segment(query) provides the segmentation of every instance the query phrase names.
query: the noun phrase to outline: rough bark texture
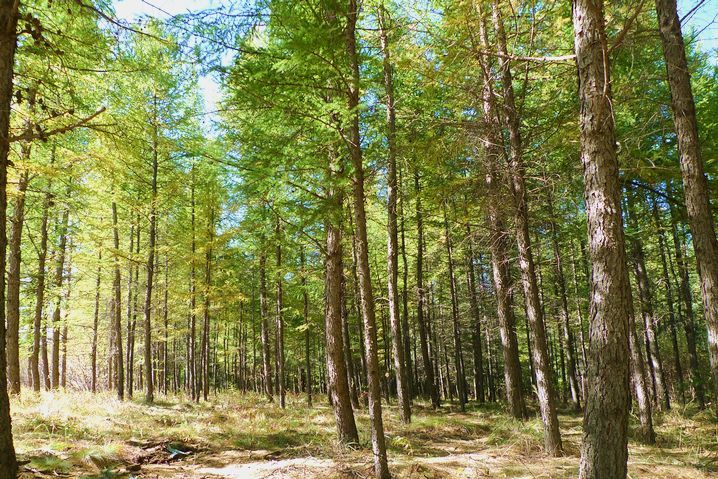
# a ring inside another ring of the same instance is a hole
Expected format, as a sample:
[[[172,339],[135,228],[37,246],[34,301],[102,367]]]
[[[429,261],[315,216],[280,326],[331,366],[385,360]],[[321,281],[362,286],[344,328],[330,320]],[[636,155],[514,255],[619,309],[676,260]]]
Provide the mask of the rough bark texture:
[[[264,383],[264,390],[267,398],[271,403],[273,400],[273,391],[272,370],[270,354],[269,325],[269,317],[266,278],[266,254],[263,249],[265,246],[262,240],[259,262],[260,290],[260,305],[261,327],[262,356]]]
[[[656,326],[658,319],[655,314],[653,304],[653,292],[646,268],[644,251],[642,242],[637,236],[637,232],[630,237],[630,246],[634,272],[640,303],[641,311],[644,327],[644,334],[650,379],[653,387],[653,402],[660,408],[662,404],[665,409],[670,409],[670,403],[669,394],[665,379],[662,360],[657,337]],[[629,200],[630,213],[628,218],[634,218],[633,222],[635,227],[635,212],[631,201]]]
[[[1,0],[0,5],[0,278],[5,278],[7,241],[6,232],[7,185],[7,173],[9,146],[9,133],[13,83],[14,60],[17,36],[18,9],[20,1],[16,0]],[[5,307],[0,307],[0,479],[15,479],[17,472],[17,464],[13,442],[12,433],[9,398],[7,388],[7,372],[5,311]],[[5,281],[0,281],[0,305],[5,304]]]
[[[363,156],[361,146],[361,136],[359,122],[359,57],[356,41],[356,26],[358,14],[358,5],[356,0],[349,0],[346,13],[347,23],[345,29],[347,58],[351,75],[348,82],[347,105],[351,114],[348,127],[348,147],[353,167],[353,197],[356,233],[356,249],[359,292],[361,310],[365,333],[364,337],[369,397],[369,412],[372,434],[372,448],[374,457],[375,475],[378,479],[385,479],[391,477],[389,473],[382,416],[381,387],[377,349],[377,338],[373,291],[371,283],[365,205]]]
[[[586,204],[590,256],[592,264],[589,323],[590,342],[588,355],[584,426],[579,475],[582,479],[606,478],[619,479],[627,476],[627,436],[629,393],[629,317],[631,313],[630,288],[626,259],[620,200],[621,196],[609,76],[610,72],[602,0],[573,0],[574,41],[579,80],[581,157],[584,174],[584,193]]]
[[[60,386],[60,356],[61,334],[61,313],[62,297],[61,290],[64,279],[64,271],[66,255],[70,206],[65,204],[62,214],[62,217],[58,226],[59,243],[56,252],[55,286],[57,290],[56,295],[52,319],[53,340],[52,347],[52,362],[51,385],[52,389],[58,389]],[[68,185],[67,201],[70,197],[70,190]]]
[[[387,226],[388,232],[387,255],[389,316],[392,338],[392,352],[395,370],[397,395],[401,420],[404,424],[411,422],[411,404],[406,375],[404,354],[403,335],[409,332],[402,332],[399,309],[398,276],[398,245],[397,200],[398,195],[397,180],[396,117],[394,101],[393,74],[393,66],[391,61],[387,33],[387,15],[382,4],[378,9],[381,47],[383,58],[383,70],[385,93],[385,103],[387,114],[388,175],[387,179],[388,195],[388,221]]]
[[[336,422],[339,441],[344,445],[358,444],[359,440],[352,408],[346,365],[345,351],[343,345],[342,304],[341,288],[343,271],[342,260],[343,254],[341,230],[339,226],[341,222],[342,194],[332,188],[328,195],[329,200],[333,205],[332,211],[335,216],[327,222],[326,227],[327,234],[326,241],[325,274],[325,322],[327,371],[329,392]],[[333,180],[334,176],[331,171],[329,175]]]
[[[21,260],[22,230],[24,225],[25,195],[29,181],[28,169],[24,169],[19,177],[17,196],[13,205],[13,214],[11,220],[11,233],[9,243],[9,252],[7,276],[7,337],[6,335],[9,386],[11,394],[19,394],[21,386],[20,373],[19,329],[20,325],[20,276]],[[29,155],[30,145],[24,145],[22,149],[22,156],[27,159]]]
[[[552,194],[549,191],[548,203],[550,222],[551,239],[552,243],[554,259],[554,265],[559,298],[561,305],[561,324],[562,332],[566,347],[567,371],[571,401],[574,410],[581,411],[580,400],[580,387],[577,374],[577,364],[574,347],[575,343],[570,323],[570,318],[566,287],[566,283],[561,255],[556,221],[553,206]]]
[[[284,336],[283,305],[283,289],[282,266],[281,229],[279,218],[277,218],[276,233],[277,237],[276,254],[276,264],[277,268],[276,275],[276,348],[277,374],[277,390],[279,397],[280,408],[284,409],[286,405],[285,379]]]
[[[629,338],[630,358],[631,380],[638,408],[638,414],[641,426],[640,435],[643,441],[652,445],[655,441],[655,436],[653,425],[651,398],[648,385],[648,378],[645,370],[644,359],[638,335],[636,331],[635,320],[632,309],[629,316]]]
[[[416,315],[420,338],[420,346],[425,376],[425,391],[429,396],[434,409],[439,408],[439,395],[435,383],[434,369],[431,357],[429,351],[429,335],[427,321],[425,317],[426,309],[426,293],[424,289],[423,278],[424,239],[423,222],[423,213],[421,205],[421,189],[419,172],[415,170],[414,179],[414,183],[416,195],[417,248],[416,273],[417,315]]]
[[[115,367],[116,377],[115,384],[119,400],[124,399],[124,372],[122,346],[121,301],[121,282],[120,259],[115,253],[114,262],[113,293],[112,315],[111,319],[112,323],[111,328],[115,339],[112,354],[115,360],[110,363]],[[112,205],[113,239],[113,245],[117,253],[119,250],[119,238],[117,205],[113,200]]]
[[[48,182],[47,189],[44,196],[42,211],[42,217],[40,231],[40,241],[38,251],[38,268],[36,289],[35,296],[35,307],[33,324],[34,334],[33,347],[31,359],[31,363],[33,386],[34,392],[40,392],[41,386],[48,380],[47,375],[41,382],[40,368],[39,368],[41,344],[42,339],[45,333],[42,329],[46,273],[46,265],[48,234],[48,225],[49,211],[51,200],[51,182]]]
[[[485,394],[483,364],[482,331],[482,323],[476,283],[476,276],[474,263],[475,259],[474,256],[473,241],[470,226],[467,224],[467,235],[468,239],[467,256],[467,282],[469,291],[469,295],[471,318],[473,322],[472,335],[473,350],[474,370],[474,379],[475,399],[482,403],[485,401]]]
[[[544,448],[549,455],[559,455],[563,451],[556,409],[556,402],[552,368],[548,352],[548,346],[538,283],[529,233],[529,218],[519,119],[514,97],[513,82],[507,51],[506,40],[501,12],[498,2],[493,0],[493,19],[498,41],[499,57],[499,67],[501,71],[504,113],[509,132],[509,159],[510,187],[514,201],[515,214],[514,219],[519,256],[519,263],[526,307],[527,319],[530,326],[532,349],[532,360],[541,415],[544,428]]]
[[[521,369],[519,360],[518,345],[511,287],[508,234],[505,227],[503,214],[501,207],[503,200],[498,175],[501,139],[500,133],[496,126],[500,124],[494,101],[494,93],[492,87],[490,58],[483,55],[481,65],[483,77],[482,100],[485,132],[482,146],[486,157],[486,167],[485,184],[490,198],[487,210],[487,221],[490,237],[490,249],[494,288],[496,296],[497,310],[504,362],[505,391],[510,411],[513,417],[521,420],[527,414],[522,391]],[[483,16],[480,20],[480,34],[483,47],[488,48],[488,41]]]
[[[151,316],[152,308],[152,297],[154,282],[155,255],[157,213],[157,196],[158,154],[157,98],[155,95],[154,100],[155,117],[154,122],[153,152],[151,188],[151,200],[149,220],[148,256],[146,266],[146,285],[144,305],[144,377],[146,385],[145,396],[145,403],[154,403],[153,357]]]
[[[446,205],[444,205],[444,230],[447,253],[449,281],[452,310],[452,319],[454,346],[454,366],[456,374],[457,389],[460,408],[464,412],[467,399],[464,364],[463,357],[461,335],[461,326],[459,320],[459,308],[458,303],[456,278],[454,270],[453,253],[453,246],[449,226]]]
[[[685,196],[685,200],[699,275],[708,336],[708,345],[714,391],[714,396],[718,397],[718,242],[716,238],[710,204],[710,195],[700,148],[695,107],[680,21],[677,11],[676,0],[655,0],[671,96],[671,104],[678,144]]]

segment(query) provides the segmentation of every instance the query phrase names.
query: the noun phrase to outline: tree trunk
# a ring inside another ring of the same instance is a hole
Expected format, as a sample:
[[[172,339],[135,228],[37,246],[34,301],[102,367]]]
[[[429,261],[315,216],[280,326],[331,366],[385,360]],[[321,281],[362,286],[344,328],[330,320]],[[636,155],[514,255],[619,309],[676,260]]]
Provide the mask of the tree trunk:
[[[397,394],[401,422],[406,424],[411,422],[411,400],[406,377],[403,339],[402,335],[408,332],[402,332],[399,308],[398,277],[398,235],[397,212],[397,178],[396,115],[394,101],[393,66],[391,62],[387,29],[388,16],[384,5],[380,5],[377,10],[380,33],[381,48],[383,57],[383,69],[385,96],[388,155],[388,174],[387,178],[388,196],[388,242],[387,246],[388,296],[389,315],[392,337],[392,353],[394,360]]]
[[[38,269],[33,327],[34,331],[31,365],[33,381],[33,388],[35,392],[40,392],[41,387],[40,362],[41,343],[46,333],[43,329],[43,317],[46,275],[46,265],[48,234],[48,224],[49,210],[51,203],[51,181],[48,181],[47,188],[44,197],[42,208],[42,215],[40,231],[40,241],[38,253]],[[42,383],[46,383],[49,379],[45,371]],[[54,149],[51,159],[54,160]]]
[[[695,318],[693,310],[689,271],[684,252],[684,244],[679,234],[675,211],[671,205],[671,213],[672,235],[676,258],[676,262],[680,277],[680,284],[679,291],[684,307],[684,315],[683,319],[686,342],[689,358],[690,374],[691,384],[696,401],[701,409],[705,407],[705,396],[696,341]]]
[[[203,379],[202,390],[203,399],[207,402],[209,391],[210,365],[210,340],[210,302],[211,284],[212,262],[212,246],[214,239],[214,227],[215,229],[214,211],[211,210],[208,228],[208,242],[205,247],[205,282],[204,293],[203,316],[202,353]]]
[[[93,330],[91,352],[91,389],[93,393],[97,393],[97,356],[98,336],[99,316],[102,270],[102,245],[98,245],[98,263],[95,288],[95,299],[93,319]]]
[[[428,328],[425,319],[426,306],[425,292],[423,280],[424,239],[423,218],[423,213],[421,205],[421,192],[419,171],[415,169],[414,176],[414,182],[416,198],[417,245],[416,278],[417,310],[416,315],[420,338],[420,346],[425,375],[425,392],[431,399],[433,409],[439,408],[439,397],[435,382],[434,369],[429,351],[429,337]]]
[[[114,332],[114,347],[111,355],[115,360],[110,362],[115,368],[116,378],[115,382],[118,398],[124,400],[124,372],[122,346],[121,301],[121,284],[120,259],[117,253],[119,250],[119,236],[117,206],[113,199],[112,204],[113,240],[113,245],[115,250],[114,261],[114,270],[113,289],[112,322],[111,328]]]
[[[556,218],[553,208],[553,200],[550,190],[548,193],[548,210],[552,245],[553,249],[556,280],[561,308],[561,327],[566,347],[567,373],[572,406],[575,411],[581,411],[580,400],[580,386],[578,382],[576,363],[577,363],[574,353],[574,339],[570,324],[570,316],[566,288],[566,284],[560,250],[558,230],[556,222]]]
[[[481,315],[477,293],[475,268],[474,263],[475,259],[474,256],[472,232],[469,225],[467,223],[467,282],[469,291],[469,295],[471,318],[473,322],[472,335],[473,350],[475,399],[481,403],[485,402],[485,394],[483,364],[482,335]]]
[[[4,278],[6,271],[6,254],[7,238],[6,234],[7,182],[7,168],[8,164],[10,116],[13,90],[13,79],[15,51],[16,47],[19,0],[1,0],[0,5],[0,73],[0,132],[0,278]],[[13,442],[11,423],[9,398],[7,388],[7,369],[5,307],[0,307],[0,479],[15,479],[18,467]],[[0,280],[0,305],[5,304],[5,281]]]
[[[144,376],[146,385],[145,402],[151,405],[154,401],[154,388],[152,354],[153,350],[152,345],[151,311],[152,307],[152,295],[154,283],[155,254],[157,211],[157,199],[158,153],[158,138],[157,99],[156,94],[153,99],[154,104],[153,139],[153,148],[150,208],[149,217],[148,257],[146,265],[146,289],[144,303]]]
[[[277,373],[278,378],[277,383],[277,390],[279,397],[279,402],[282,409],[286,408],[285,373],[284,340],[283,299],[283,285],[281,231],[280,220],[277,216],[276,233],[276,265],[277,269],[276,274],[276,347]]]
[[[306,375],[305,384],[307,399],[307,406],[312,408],[312,380],[311,357],[311,353],[309,311],[309,299],[307,285],[306,260],[303,246],[300,251],[301,277],[303,308],[303,316],[305,331],[304,330],[305,350],[305,361]]]
[[[515,319],[513,310],[512,285],[509,263],[509,254],[508,233],[504,225],[504,218],[500,206],[503,202],[499,181],[498,168],[500,156],[501,135],[495,126],[500,124],[499,117],[494,104],[494,93],[492,87],[490,59],[484,55],[481,64],[483,77],[482,100],[485,132],[483,142],[483,148],[486,159],[486,169],[485,184],[490,198],[487,213],[487,222],[490,235],[490,247],[494,286],[504,362],[505,389],[510,411],[513,417],[520,419],[525,418],[526,410],[522,390],[522,382]],[[480,33],[483,47],[487,49],[489,45],[483,16],[480,20]]]
[[[261,335],[264,384],[265,393],[268,401],[273,402],[273,397],[272,366],[271,366],[269,330],[268,319],[268,304],[266,280],[266,254],[264,250],[265,246],[263,237],[260,246],[261,249],[259,258],[260,292]]]
[[[7,276],[7,335],[6,339],[7,349],[8,375],[10,394],[19,394],[21,386],[20,376],[19,339],[20,313],[20,277],[21,259],[22,231],[24,224],[25,195],[29,181],[29,173],[27,169],[23,169],[19,179],[17,196],[14,202],[11,223],[11,232],[9,244],[9,252]],[[30,145],[22,145],[22,156],[27,160],[30,155]]]
[[[710,204],[710,195],[700,148],[695,107],[680,21],[677,11],[676,0],[655,0],[660,34],[662,40],[668,80],[671,93],[671,105],[677,138],[685,196],[685,200],[699,275],[707,329],[709,355],[713,380],[714,397],[718,397],[718,242],[716,238]]]
[[[640,433],[642,440],[649,444],[655,443],[655,435],[653,427],[651,400],[648,385],[647,377],[644,365],[644,358],[641,350],[641,346],[636,329],[633,311],[631,308],[629,319],[629,337],[631,380],[637,402],[639,419],[641,424],[641,429]]]
[[[325,291],[325,305],[326,362],[330,400],[335,417],[339,442],[345,445],[358,444],[358,434],[352,409],[345,357],[349,352],[343,348],[342,301],[342,238],[341,225],[343,196],[340,190],[334,186],[338,181],[335,160],[332,156],[327,173],[327,183],[331,185],[327,193],[327,199],[330,205],[330,215],[326,222]]]
[[[457,287],[453,261],[453,246],[449,228],[446,204],[444,204],[444,226],[445,242],[447,250],[448,268],[450,292],[452,308],[452,319],[454,346],[454,365],[456,373],[457,393],[461,412],[465,411],[465,405],[467,401],[465,373],[461,337],[461,326],[459,320],[459,311]]]
[[[668,319],[671,336],[671,340],[675,375],[678,382],[678,392],[683,405],[685,402],[685,385],[682,365],[681,364],[678,337],[676,326],[677,321],[674,306],[673,284],[669,272],[668,261],[666,255],[667,248],[664,228],[661,219],[659,211],[659,207],[655,197],[652,197],[652,214],[658,237],[658,243],[662,269],[663,283],[666,295],[666,302],[668,309]]]
[[[583,439],[579,475],[580,479],[625,478],[627,474],[627,439],[629,392],[629,318],[631,314],[631,297],[621,212],[621,195],[609,75],[610,71],[602,0],[573,0],[573,14],[574,39],[579,82],[580,114],[579,118],[581,153],[584,176],[584,196],[586,204],[590,256],[592,264],[590,303],[590,340],[588,357]]]
[[[347,7],[345,32],[346,38],[346,52],[350,68],[350,75],[347,94],[348,108],[351,115],[348,127],[348,147],[353,167],[353,196],[356,233],[357,272],[359,279],[359,294],[365,333],[364,337],[369,395],[369,411],[372,433],[372,446],[374,458],[375,476],[379,479],[386,479],[390,477],[387,458],[382,416],[381,389],[377,349],[377,335],[373,293],[370,274],[364,187],[364,170],[361,145],[361,136],[359,122],[359,83],[360,77],[359,58],[356,42],[356,26],[359,8],[356,0],[349,0]]]
[[[639,297],[644,328],[646,351],[648,362],[650,378],[654,394],[653,401],[660,409],[661,401],[666,410],[670,409],[670,401],[664,375],[662,361],[657,340],[656,325],[658,321],[653,308],[653,293],[646,269],[645,256],[641,241],[637,236],[638,232],[634,231],[633,235],[629,237],[634,273]],[[629,194],[628,215],[635,228],[635,209],[630,191]]]
[[[63,283],[69,220],[70,205],[65,205],[63,209],[62,216],[58,229],[59,242],[56,252],[57,256],[55,274],[55,286],[57,290],[52,320],[53,331],[52,358],[52,368],[51,383],[52,389],[58,389],[60,386],[60,356],[61,334],[61,310],[62,296],[60,291]],[[70,185],[65,199],[70,200]]]
[[[522,143],[520,131],[520,121],[514,98],[513,81],[507,51],[505,32],[498,0],[493,0],[493,18],[498,42],[499,58],[499,68],[501,69],[504,113],[509,132],[509,159],[510,187],[514,201],[516,234],[519,256],[519,263],[525,299],[526,311],[531,333],[532,355],[537,392],[544,429],[544,446],[547,453],[556,456],[561,454],[562,445],[556,409],[556,395],[546,336],[546,332],[529,231],[529,217],[525,179],[525,169],[522,156]]]

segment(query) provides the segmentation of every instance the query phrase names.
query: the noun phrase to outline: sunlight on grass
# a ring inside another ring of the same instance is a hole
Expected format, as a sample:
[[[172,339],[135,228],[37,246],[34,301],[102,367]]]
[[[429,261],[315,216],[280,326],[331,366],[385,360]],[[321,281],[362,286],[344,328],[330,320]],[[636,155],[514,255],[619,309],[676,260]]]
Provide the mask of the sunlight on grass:
[[[139,399],[121,402],[109,393],[95,395],[79,392],[36,395],[26,392],[12,403],[16,446],[21,459],[29,460],[28,468],[44,474],[68,474],[72,477],[102,479],[131,476],[127,468],[137,467],[163,478],[181,478],[177,464],[185,468],[213,467],[218,470],[233,463],[251,468],[252,461],[296,467],[304,462],[327,468],[326,477],[350,477],[370,472],[370,430],[366,409],[356,412],[362,445],[358,450],[345,450],[336,443],[333,413],[323,399],[312,409],[307,408],[302,398],[290,396],[287,409],[283,410],[255,394],[225,393],[213,398],[211,402],[195,404],[182,397],[169,397],[149,407]],[[524,422],[509,418],[498,405],[472,406],[464,414],[448,405],[436,413],[417,400],[411,425],[401,425],[395,405],[386,406],[384,417],[390,458],[395,477],[575,477],[577,470],[582,430],[580,415],[562,415],[560,419],[566,454],[561,458],[548,458],[542,452],[542,423],[536,415]],[[718,426],[713,412],[677,407],[673,411],[656,416],[658,444],[650,447],[632,440],[629,467],[632,477],[651,478],[703,478],[718,473]],[[246,470],[229,466],[228,471]]]

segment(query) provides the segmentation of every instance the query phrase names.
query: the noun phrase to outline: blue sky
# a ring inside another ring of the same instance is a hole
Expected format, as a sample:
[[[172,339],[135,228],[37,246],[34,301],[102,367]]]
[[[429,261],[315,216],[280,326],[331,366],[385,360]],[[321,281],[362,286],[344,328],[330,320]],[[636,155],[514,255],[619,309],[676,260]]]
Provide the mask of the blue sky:
[[[226,2],[220,0],[115,0],[114,4],[117,17],[130,21],[138,17],[147,15],[162,18],[166,18],[168,14],[173,15],[219,6]],[[718,63],[718,0],[705,0],[698,10],[687,20],[684,26],[684,33],[688,39],[692,31],[697,33],[696,40],[699,44],[701,50],[711,52],[714,63]],[[210,76],[201,77],[200,84],[205,100],[205,111],[212,111],[220,97],[218,82]],[[683,16],[702,0],[678,0],[679,14]]]

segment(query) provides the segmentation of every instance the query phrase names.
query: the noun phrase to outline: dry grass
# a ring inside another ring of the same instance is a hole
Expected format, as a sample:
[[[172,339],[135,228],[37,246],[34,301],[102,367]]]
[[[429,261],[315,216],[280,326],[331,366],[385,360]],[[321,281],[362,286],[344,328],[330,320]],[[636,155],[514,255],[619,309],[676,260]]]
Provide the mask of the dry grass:
[[[357,416],[363,446],[356,450],[346,450],[336,445],[333,415],[325,402],[308,410],[302,397],[289,397],[286,411],[253,394],[225,393],[207,403],[195,404],[180,398],[167,398],[150,407],[138,401],[119,402],[112,395],[71,392],[37,395],[29,393],[13,400],[14,435],[20,459],[29,460],[27,476],[47,477],[51,475],[103,479],[119,477],[164,477],[176,479],[214,477],[236,478],[285,477],[357,478],[372,475],[367,411],[360,411]],[[448,406],[437,413],[417,403],[412,424],[401,425],[394,405],[387,406],[385,422],[391,467],[396,477],[417,478],[465,477],[564,478],[576,476],[581,435],[581,418],[574,415],[560,416],[566,454],[560,458],[546,457],[542,452],[542,427],[537,419],[521,422],[511,419],[496,405],[473,408],[463,414]],[[718,428],[714,414],[688,408],[657,417],[658,444],[650,447],[631,440],[629,468],[631,478],[703,478],[718,475]],[[130,466],[142,462],[139,470]]]

